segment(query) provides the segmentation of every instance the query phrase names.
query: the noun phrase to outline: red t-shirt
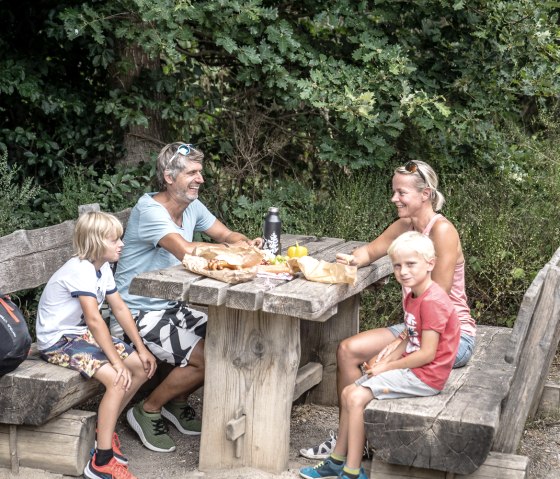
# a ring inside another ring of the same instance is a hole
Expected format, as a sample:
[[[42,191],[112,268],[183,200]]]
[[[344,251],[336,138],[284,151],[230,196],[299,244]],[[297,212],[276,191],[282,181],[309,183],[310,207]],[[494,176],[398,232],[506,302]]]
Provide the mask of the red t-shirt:
[[[438,332],[440,336],[435,357],[433,361],[421,367],[410,369],[418,378],[426,384],[441,391],[444,387],[452,369],[457,352],[460,338],[460,326],[455,309],[447,293],[437,284],[437,283],[433,282],[420,297],[414,298],[410,292],[404,300],[405,314],[405,326],[408,333],[408,340],[404,356],[420,349],[423,330],[432,330]]]

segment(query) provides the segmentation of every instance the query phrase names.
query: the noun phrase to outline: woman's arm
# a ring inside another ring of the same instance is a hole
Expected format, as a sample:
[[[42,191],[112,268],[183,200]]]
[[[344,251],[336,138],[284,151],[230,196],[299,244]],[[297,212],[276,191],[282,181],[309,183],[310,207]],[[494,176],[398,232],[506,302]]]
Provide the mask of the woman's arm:
[[[359,267],[363,267],[368,265],[387,254],[387,250],[394,239],[404,232],[411,228],[409,220],[403,219],[399,219],[386,228],[379,236],[369,243],[354,250],[352,255],[337,254],[337,262],[344,264],[354,265]]]

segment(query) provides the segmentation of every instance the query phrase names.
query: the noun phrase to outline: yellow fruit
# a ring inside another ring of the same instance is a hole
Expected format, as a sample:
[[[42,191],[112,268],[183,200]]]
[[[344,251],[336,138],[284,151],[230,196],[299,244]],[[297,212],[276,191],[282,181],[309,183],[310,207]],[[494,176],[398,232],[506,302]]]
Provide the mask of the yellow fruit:
[[[306,247],[304,246],[300,246],[297,242],[296,245],[288,248],[287,253],[288,257],[293,258],[298,258],[303,257],[308,255],[308,251]]]

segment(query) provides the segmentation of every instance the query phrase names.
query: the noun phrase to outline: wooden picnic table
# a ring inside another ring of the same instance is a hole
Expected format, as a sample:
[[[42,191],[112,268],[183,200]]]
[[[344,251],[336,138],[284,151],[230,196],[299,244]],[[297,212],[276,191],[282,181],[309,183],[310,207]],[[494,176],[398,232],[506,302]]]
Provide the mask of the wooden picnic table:
[[[208,306],[208,319],[205,353],[206,364],[199,469],[205,471],[243,467],[252,467],[276,473],[287,469],[290,437],[290,419],[292,402],[313,386],[307,399],[317,404],[335,405],[337,401],[336,388],[336,350],[340,340],[357,333],[359,329],[359,299],[361,291],[393,272],[386,256],[368,267],[360,268],[356,285],[337,284],[333,285],[307,281],[301,276],[288,281],[258,277],[249,282],[232,285],[189,272],[181,265],[166,269],[141,274],[132,281],[130,289],[131,294],[181,301]],[[282,235],[283,250],[297,242],[307,247],[310,256],[332,262],[338,252],[348,253],[365,243],[334,238],[288,235]]]

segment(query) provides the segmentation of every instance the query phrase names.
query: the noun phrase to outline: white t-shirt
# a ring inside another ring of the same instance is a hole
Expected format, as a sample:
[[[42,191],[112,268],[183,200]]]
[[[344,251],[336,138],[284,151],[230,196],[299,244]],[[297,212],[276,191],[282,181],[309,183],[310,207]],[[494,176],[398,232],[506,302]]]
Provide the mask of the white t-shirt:
[[[39,350],[43,350],[52,346],[66,334],[82,334],[86,332],[87,328],[78,296],[90,296],[96,298],[99,307],[101,307],[106,295],[117,291],[113,275],[109,263],[104,263],[100,270],[96,271],[94,266],[89,260],[81,260],[77,257],[73,257],[55,272],[46,285],[39,302],[36,324],[37,341]]]

